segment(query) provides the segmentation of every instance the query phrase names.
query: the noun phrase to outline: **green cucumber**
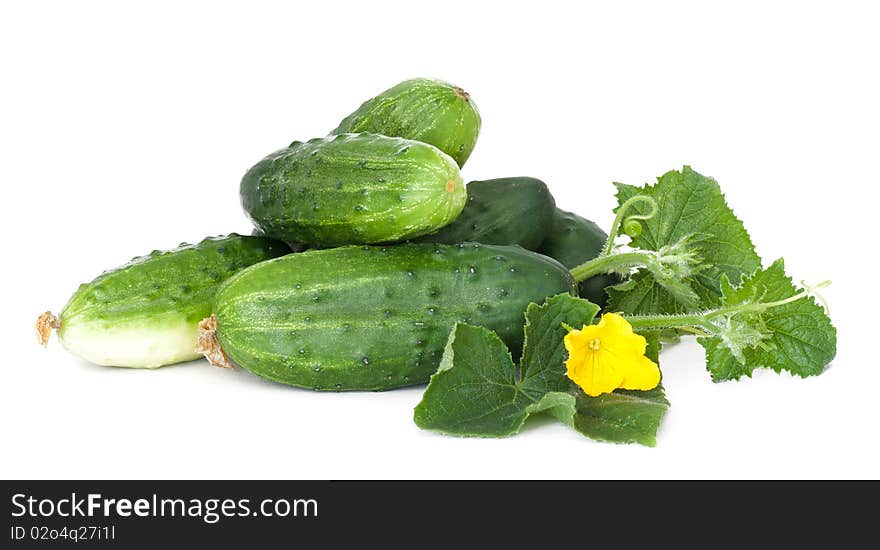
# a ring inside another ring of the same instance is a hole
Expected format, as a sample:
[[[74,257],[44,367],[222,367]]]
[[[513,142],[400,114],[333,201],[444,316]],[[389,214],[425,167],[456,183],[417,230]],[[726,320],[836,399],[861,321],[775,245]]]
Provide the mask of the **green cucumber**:
[[[371,134],[344,134],[336,136],[292,143],[289,147],[267,156],[245,174],[240,187],[242,205],[256,227],[270,237],[287,242],[295,242],[321,246],[374,243],[400,240],[434,232],[457,218],[466,201],[466,192],[458,167],[450,157],[431,145],[405,139]]]
[[[478,242],[486,244],[511,245],[516,244],[530,250],[536,250],[544,240],[553,221],[555,202],[545,183],[535,178],[527,177],[511,177],[472,182],[467,185],[468,202],[457,219],[434,234],[421,237],[415,241],[451,244],[466,242]]]
[[[400,83],[364,103],[355,111],[344,119],[332,133],[367,132],[421,141],[435,146],[453,158],[462,167],[472,152],[477,140],[481,123],[480,115],[469,94],[457,86],[441,81],[426,79],[412,79]]]
[[[246,267],[291,252],[284,244],[270,239],[231,234],[225,237],[208,238],[195,245],[184,245],[166,252],[155,251],[114,270],[106,272],[89,283],[81,285],[57,317],[48,312],[40,316],[36,326],[42,344],[46,345],[51,329],[57,329],[59,340],[68,351],[90,362],[101,365],[125,367],[155,368],[200,357],[196,350],[199,320],[210,314],[216,290],[227,278]]]
[[[555,259],[568,268],[572,268],[598,256],[609,236],[596,223],[577,215],[557,208],[554,213],[550,230],[544,241],[538,249],[538,252]],[[579,283],[579,296],[587,299],[603,308],[607,299],[605,288],[620,283],[620,278],[613,274],[600,274]]]
[[[262,377],[290,385],[326,390],[384,390],[426,382],[438,367],[449,332],[457,321],[484,326],[496,331],[512,350],[522,349],[524,312],[530,302],[542,302],[546,297],[575,290],[570,273],[556,261],[521,248],[475,244],[445,245],[424,243],[383,247],[367,246],[305,251],[252,266],[229,279],[218,292],[213,316],[204,322],[203,351],[215,365],[226,366],[225,355],[242,367]]]
[[[288,242],[284,244],[286,244],[291,252],[300,252],[306,249],[307,245],[295,242]],[[261,229],[254,227],[251,232],[251,236],[258,237],[266,237],[265,233]]]

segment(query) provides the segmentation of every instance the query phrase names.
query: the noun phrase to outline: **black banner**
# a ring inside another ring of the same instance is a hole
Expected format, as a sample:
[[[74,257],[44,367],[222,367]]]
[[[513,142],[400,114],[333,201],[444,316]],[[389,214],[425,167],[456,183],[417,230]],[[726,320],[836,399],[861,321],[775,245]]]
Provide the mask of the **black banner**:
[[[272,547],[309,541],[332,547],[342,543],[372,544],[402,540],[410,533],[467,547],[477,540],[546,546],[566,539],[586,541],[612,540],[616,537],[657,543],[658,534],[687,534],[715,528],[727,541],[746,540],[757,531],[763,542],[776,535],[785,540],[808,533],[813,537],[825,531],[849,536],[872,525],[873,506],[859,506],[876,495],[877,484],[823,482],[502,482],[217,481],[3,481],[5,530],[3,548],[31,548],[60,546],[142,548],[189,543],[251,546],[256,543]]]

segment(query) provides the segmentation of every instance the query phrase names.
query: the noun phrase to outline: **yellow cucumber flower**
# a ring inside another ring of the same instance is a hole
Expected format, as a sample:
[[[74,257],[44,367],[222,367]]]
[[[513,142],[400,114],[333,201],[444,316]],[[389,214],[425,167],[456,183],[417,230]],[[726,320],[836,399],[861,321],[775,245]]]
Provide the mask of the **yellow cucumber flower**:
[[[632,326],[622,316],[612,313],[605,313],[597,325],[584,325],[582,329],[571,329],[564,339],[564,344],[569,354],[566,364],[568,377],[581,387],[586,394],[594,397],[620,388],[634,390],[649,390],[654,388],[660,383],[660,372],[657,364],[645,356],[646,344],[645,338],[633,332]]]

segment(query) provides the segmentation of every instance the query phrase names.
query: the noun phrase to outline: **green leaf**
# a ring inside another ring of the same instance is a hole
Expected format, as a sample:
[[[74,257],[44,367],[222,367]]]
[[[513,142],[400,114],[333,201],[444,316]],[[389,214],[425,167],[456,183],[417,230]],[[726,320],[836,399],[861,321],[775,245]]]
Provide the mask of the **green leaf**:
[[[638,187],[617,183],[619,205],[636,195],[649,195],[657,201],[656,216],[642,222],[642,233],[632,239],[632,247],[659,252],[663,247],[678,246],[684,241],[687,248],[695,252],[701,261],[701,269],[685,280],[696,294],[702,307],[710,307],[718,304],[720,299],[720,283],[723,275],[736,280],[760,267],[760,260],[742,223],[728,206],[717,182],[692,170],[688,165],[680,171],[670,171],[659,178],[657,184]],[[624,285],[609,289],[609,310],[641,314],[682,312],[695,307],[681,302],[687,294],[684,289],[678,289],[678,299],[669,291],[677,289],[667,283],[668,289],[661,286],[647,270],[640,270]],[[646,214],[650,209],[640,203],[631,207],[631,214]]]
[[[459,323],[453,329],[448,340],[439,369],[432,377],[420,403],[415,407],[414,420],[419,427],[451,434],[467,436],[498,437],[515,434],[520,430],[527,416],[526,409],[535,402],[519,389],[516,377],[516,369],[506,346],[494,332],[488,329]]]
[[[596,398],[589,397],[565,376],[566,352],[563,339],[567,331],[562,324],[579,327],[592,323],[599,308],[590,302],[564,294],[551,298],[543,305],[530,304],[526,313],[526,340],[519,375],[507,349],[494,333],[485,328],[459,324],[452,330],[439,371],[432,377],[413,419],[422,428],[463,436],[500,437],[516,434],[531,414],[547,413],[591,438],[617,442],[635,442],[653,446],[660,420],[668,406],[661,387],[645,392],[619,390]],[[648,337],[647,355],[656,361],[660,341],[655,333]]]
[[[570,423],[576,430],[593,439],[622,443],[638,443],[648,446],[656,446],[656,432],[669,405],[661,384],[654,389],[647,391],[616,390],[611,393],[593,397],[589,397],[578,389],[579,394],[576,399],[576,412]]]
[[[575,397],[575,412],[568,422],[576,430],[593,439],[619,443],[637,443],[648,446],[656,446],[656,433],[669,405],[662,384],[650,391],[632,391],[619,389],[611,393],[593,397],[588,396],[573,383],[570,390]],[[645,334],[647,341],[646,356],[659,363],[660,335],[658,330]]]
[[[577,404],[575,395],[562,391],[553,391],[545,394],[539,401],[528,406],[526,411],[529,415],[544,412],[549,414],[564,424],[572,425],[572,419],[576,413]]]
[[[744,312],[721,318],[719,333],[710,337],[702,337],[697,340],[706,349],[707,367],[714,381],[720,381],[750,376],[755,369],[763,367],[779,372],[785,370],[802,377],[820,374],[836,354],[836,331],[822,307],[809,296],[755,313]],[[802,292],[785,273],[783,260],[779,259],[765,270],[759,269],[750,276],[742,278],[742,283],[734,288],[726,278],[722,281],[721,311],[783,300]]]
[[[532,303],[527,307],[523,354],[520,366],[523,390],[536,400],[549,391],[566,391],[570,382],[565,373],[564,364],[568,356],[563,339],[568,332],[563,323],[576,328],[591,324],[600,310],[598,306],[586,300],[572,297],[566,293],[549,298],[542,306]]]
[[[468,436],[505,436],[518,433],[529,414],[548,408],[547,402],[539,406],[546,393],[566,390],[568,385],[563,366],[565,358],[563,322],[579,326],[591,323],[599,308],[590,302],[563,294],[550,298],[541,307],[531,303],[526,312],[525,346],[519,375],[506,347],[493,331],[480,327],[457,323],[450,335],[438,372],[433,375],[420,403],[416,408],[414,420],[420,427],[452,434]]]

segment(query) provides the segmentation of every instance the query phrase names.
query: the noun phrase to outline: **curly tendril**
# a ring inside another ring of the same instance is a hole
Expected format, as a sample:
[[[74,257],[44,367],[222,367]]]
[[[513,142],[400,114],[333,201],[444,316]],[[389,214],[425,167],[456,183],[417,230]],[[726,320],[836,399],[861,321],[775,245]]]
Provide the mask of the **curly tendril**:
[[[801,284],[804,289],[806,294],[815,298],[820,302],[827,316],[830,316],[830,307],[827,301],[818,290],[825,288],[831,285],[831,280],[827,280],[813,285],[809,284],[801,280]]]
[[[623,223],[622,228],[624,233],[631,238],[635,238],[641,235],[642,231],[642,226],[640,222],[636,220],[630,219],[626,219]]]
[[[600,255],[608,255],[613,248],[615,240],[622,228],[624,233],[632,238],[638,237],[642,232],[643,229],[638,220],[647,220],[653,218],[656,214],[658,210],[657,202],[652,197],[645,195],[636,195],[625,201],[618,209],[607,240]],[[627,211],[638,203],[646,204],[650,211],[644,214],[634,214],[626,216]]]

